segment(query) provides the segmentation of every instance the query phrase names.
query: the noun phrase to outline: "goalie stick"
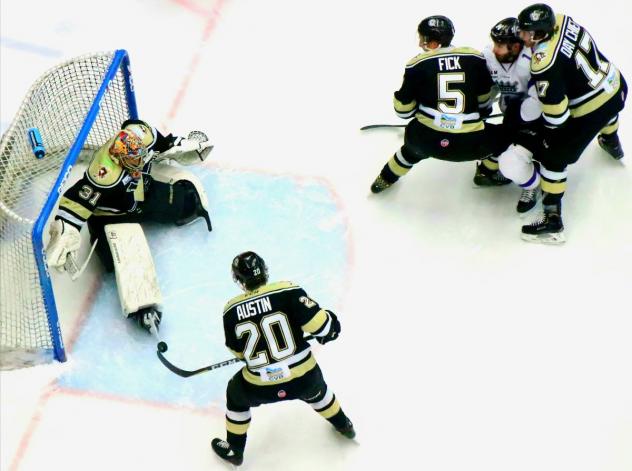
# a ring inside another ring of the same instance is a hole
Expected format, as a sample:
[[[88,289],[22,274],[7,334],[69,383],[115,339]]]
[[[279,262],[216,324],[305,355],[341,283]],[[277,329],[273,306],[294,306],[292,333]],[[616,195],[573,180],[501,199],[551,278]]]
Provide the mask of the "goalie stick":
[[[70,275],[73,282],[77,280],[81,276],[85,270],[92,256],[97,244],[98,240],[95,239],[90,251],[84,262],[80,268],[77,264],[77,260],[70,255],[66,258],[65,267],[67,271]]]
[[[157,355],[162,364],[173,373],[185,378],[216,369],[236,363],[242,362],[243,360],[236,358],[226,360],[194,370],[184,370],[172,364],[162,353],[168,351],[168,345],[164,342],[159,342],[157,349]],[[304,337],[304,340],[310,340],[314,338],[312,335]]]
[[[361,131],[373,129],[384,128],[405,128],[408,123],[404,124],[377,124],[367,125],[360,128]],[[496,113],[498,114],[493,114],[484,119],[488,119],[500,117],[503,115],[500,113]]]

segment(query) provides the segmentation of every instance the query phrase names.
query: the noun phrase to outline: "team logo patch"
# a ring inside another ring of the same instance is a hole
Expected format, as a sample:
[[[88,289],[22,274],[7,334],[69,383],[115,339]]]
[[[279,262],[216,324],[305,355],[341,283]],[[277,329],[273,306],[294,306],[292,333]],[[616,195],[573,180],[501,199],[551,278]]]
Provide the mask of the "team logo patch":
[[[108,172],[108,170],[104,167],[100,167],[98,171],[97,176],[99,178],[104,178]]]
[[[287,395],[286,391],[282,390],[279,390],[277,394],[279,398],[283,399],[283,397],[284,399]]]
[[[536,21],[540,20],[541,16],[541,12],[537,10],[536,10],[532,12],[531,11],[530,18],[532,21]]]
[[[546,53],[544,52],[539,52],[535,53],[533,57],[534,57],[535,63],[538,64],[543,61],[546,57]]]
[[[449,146],[450,143],[448,139],[444,139],[440,141],[440,146],[444,148]]]

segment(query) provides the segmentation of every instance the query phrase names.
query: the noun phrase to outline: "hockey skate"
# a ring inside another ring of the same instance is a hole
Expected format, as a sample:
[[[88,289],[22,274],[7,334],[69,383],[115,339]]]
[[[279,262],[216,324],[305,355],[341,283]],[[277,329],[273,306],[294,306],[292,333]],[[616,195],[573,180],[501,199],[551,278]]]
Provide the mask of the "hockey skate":
[[[563,222],[560,213],[545,210],[542,216],[532,223],[527,225],[522,226],[522,239],[531,242],[537,242],[545,244],[560,244],[565,242]]]
[[[533,209],[536,205],[541,196],[541,190],[537,187],[533,189],[523,189],[516,207],[517,212],[522,216],[526,215],[526,213]]]
[[[146,330],[153,335],[157,337],[162,316],[162,313],[154,307],[146,307],[148,308],[143,308],[138,311],[135,316],[140,327]]]
[[[341,428],[336,429],[337,433],[338,432],[345,437],[349,439],[354,439],[356,435],[353,425],[349,418],[347,418],[346,421],[345,425]]]
[[[243,461],[243,453],[239,452],[232,448],[230,444],[226,441],[218,438],[214,438],[211,443],[213,450],[219,457],[228,462],[236,466],[242,465]]]
[[[624,156],[624,153],[620,141],[616,132],[609,135],[602,134],[598,136],[598,143],[602,149],[606,151],[610,156],[617,160],[621,160]]]
[[[393,183],[388,182],[380,175],[378,175],[378,176],[373,183],[370,188],[372,193],[376,194],[381,192],[393,185]]]
[[[504,176],[499,170],[491,170],[486,167],[481,163],[477,163],[476,171],[473,180],[474,185],[477,187],[486,187],[501,186],[506,185],[511,183],[512,181]]]

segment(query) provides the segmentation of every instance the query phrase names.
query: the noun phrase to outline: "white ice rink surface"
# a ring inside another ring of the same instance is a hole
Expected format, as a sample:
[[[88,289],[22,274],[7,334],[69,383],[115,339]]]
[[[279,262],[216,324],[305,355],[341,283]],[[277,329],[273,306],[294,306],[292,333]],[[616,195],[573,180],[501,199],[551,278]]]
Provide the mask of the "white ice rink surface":
[[[358,429],[356,443],[345,441],[307,407],[297,402],[254,409],[243,469],[254,470],[603,471],[632,471],[632,176],[630,168],[612,160],[593,141],[578,163],[570,167],[564,212],[567,244],[557,247],[530,245],[519,240],[520,221],[515,212],[518,188],[472,189],[473,163],[422,162],[387,193],[370,197],[369,184],[403,140],[397,129],[360,133],[363,124],[398,121],[392,111],[392,92],[399,87],[405,62],[417,52],[416,26],[421,18],[435,13],[450,16],[456,27],[455,45],[485,46],[490,26],[504,17],[516,15],[529,2],[448,2],[392,1],[138,0],[95,2],[4,0],[0,3],[1,129],[7,127],[29,85],[47,69],[60,61],[89,52],[125,48],[130,53],[141,117],[176,135],[195,129],[206,130],[216,146],[205,170],[317,179],[331,189],[346,227],[344,291],[326,303],[339,314],[344,329],[339,340],[316,351],[327,380]],[[222,403],[200,407],[61,388],[57,379],[77,366],[72,348],[84,327],[102,275],[94,262],[79,290],[61,277],[54,278],[70,362],[1,373],[0,462],[2,471],[65,470],[210,470],[231,468],[212,455],[210,438],[225,435]],[[550,3],[556,11],[568,13],[591,32],[601,50],[632,80],[629,27],[632,8],[627,0],[602,3],[564,0]],[[261,231],[241,235],[246,244],[216,258],[228,278],[231,256],[260,244]],[[632,157],[632,115],[627,108],[621,115],[620,133],[625,151]],[[281,250],[268,260],[272,278],[287,278]],[[230,224],[216,225],[210,244],[232,238]],[[198,388],[211,387],[212,372],[193,384]],[[217,327],[222,312],[214,307],[208,313]],[[334,274],[325,272],[310,275],[326,282]],[[311,257],[331,256],[313,251]]]

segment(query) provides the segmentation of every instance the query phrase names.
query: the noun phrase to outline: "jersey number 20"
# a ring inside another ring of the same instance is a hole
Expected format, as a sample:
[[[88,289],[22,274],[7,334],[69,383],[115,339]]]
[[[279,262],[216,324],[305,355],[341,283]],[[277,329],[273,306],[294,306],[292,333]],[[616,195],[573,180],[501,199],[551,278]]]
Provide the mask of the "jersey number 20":
[[[280,361],[292,355],[296,349],[296,346],[288,320],[285,314],[281,312],[276,312],[265,316],[259,321],[260,327],[256,323],[249,321],[238,324],[235,329],[237,338],[247,335],[246,345],[244,352],[244,356],[250,367],[256,367],[265,366],[271,362],[266,351],[254,352],[262,332],[270,354],[275,361]],[[276,325],[282,336],[285,347],[281,347],[280,343],[277,338],[277,334],[273,328]]]

